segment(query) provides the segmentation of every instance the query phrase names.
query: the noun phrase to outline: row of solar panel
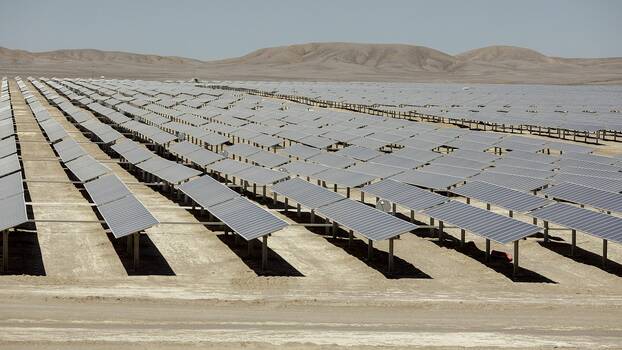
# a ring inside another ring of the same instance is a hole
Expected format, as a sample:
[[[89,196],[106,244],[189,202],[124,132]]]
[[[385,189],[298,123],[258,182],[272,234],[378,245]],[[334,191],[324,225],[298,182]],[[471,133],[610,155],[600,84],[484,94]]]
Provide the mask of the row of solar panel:
[[[116,175],[110,174],[111,170],[89,155],[74,139],[68,135],[62,125],[52,118],[46,109],[30,91],[27,85],[22,83],[20,87],[36,119],[48,138],[59,157],[76,178],[82,182],[87,192],[96,205],[98,211],[106,223],[114,237],[118,238],[142,231],[158,224],[158,222],[142,203],[133,195]],[[88,123],[92,118],[79,118],[84,123]],[[42,85],[34,84],[39,89],[43,89]],[[50,137],[49,130],[54,136]]]
[[[3,78],[0,87],[0,232],[20,225],[28,221],[25,199],[21,164],[19,160],[14,126],[14,119],[7,78]]]

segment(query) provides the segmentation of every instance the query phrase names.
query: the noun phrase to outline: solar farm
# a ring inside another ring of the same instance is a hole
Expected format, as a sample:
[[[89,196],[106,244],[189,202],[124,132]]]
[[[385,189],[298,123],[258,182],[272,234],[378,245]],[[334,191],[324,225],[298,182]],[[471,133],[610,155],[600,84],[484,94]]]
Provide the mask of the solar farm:
[[[286,321],[294,339],[310,348],[329,344],[363,346],[384,345],[461,346],[452,336],[457,328],[479,335],[482,346],[504,346],[525,340],[526,347],[620,346],[619,314],[622,307],[622,104],[621,87],[584,86],[578,87],[415,84],[210,81],[197,82],[15,77],[2,79],[0,102],[0,209],[2,293],[15,299],[13,319],[20,319],[20,308],[39,298],[54,298],[63,311],[84,298],[101,298],[104,302],[89,309],[97,323],[112,319],[120,323],[104,329],[101,341],[137,342],[136,334],[161,337],[161,342],[244,341],[285,345],[270,336],[276,325]],[[222,333],[217,336],[198,326],[183,325],[193,332],[185,338],[151,326],[141,331],[132,319],[118,319],[113,315],[129,305],[120,298],[135,300],[146,314],[159,310],[151,321],[182,328],[174,319],[181,313],[189,319],[208,312]],[[50,341],[71,327],[62,324],[63,312],[49,310],[54,327],[43,328],[39,340]],[[249,323],[231,325],[220,308],[225,301]],[[310,325],[294,321],[301,312],[310,315]],[[538,339],[524,340],[535,328],[543,334]],[[326,343],[318,342],[317,331],[330,334]],[[425,334],[412,332],[416,324]]]

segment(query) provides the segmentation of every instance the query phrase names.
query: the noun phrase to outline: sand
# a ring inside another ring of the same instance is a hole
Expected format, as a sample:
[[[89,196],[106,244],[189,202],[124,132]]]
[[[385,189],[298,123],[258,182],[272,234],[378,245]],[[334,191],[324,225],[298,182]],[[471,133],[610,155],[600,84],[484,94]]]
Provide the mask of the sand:
[[[389,348],[571,348],[622,347],[622,246],[609,244],[609,268],[600,267],[601,241],[581,233],[577,234],[578,257],[567,257],[570,231],[552,231],[552,243],[544,246],[538,237],[521,241],[521,264],[524,269],[518,282],[511,281],[511,267],[496,260],[487,266],[483,261],[484,240],[467,233],[474,246],[463,253],[453,240],[441,246],[426,229],[402,236],[395,244],[397,279],[385,276],[387,241],[375,244],[374,261],[366,262],[364,242],[357,239],[354,250],[347,250],[344,238],[335,240],[319,231],[293,225],[269,238],[271,270],[275,276],[257,276],[257,255],[249,260],[245,255],[246,246],[236,246],[221,233],[191,222],[199,220],[161,193],[140,183],[74,128],[56,108],[49,106],[49,111],[91,155],[106,163],[150,209],[158,219],[189,222],[182,226],[161,226],[148,230],[143,242],[143,270],[132,272],[122,243],[107,236],[100,225],[38,225],[38,242],[30,235],[10,234],[18,245],[11,260],[12,275],[0,276],[0,348],[5,349],[178,349],[185,348],[236,349],[268,349]],[[52,158],[50,146],[42,142],[42,136],[15,83],[10,82],[26,175],[29,179],[45,177],[60,181],[68,179],[57,160],[31,161],[27,158]],[[34,204],[36,217],[84,219],[94,215],[73,184],[48,183],[44,186],[28,186],[34,203],[49,202],[45,205]],[[262,203],[264,207],[290,223],[300,222],[296,215]],[[23,270],[25,261],[42,268],[46,275]],[[511,252],[511,247],[493,244],[493,249]],[[446,229],[451,236],[460,237],[457,229]],[[33,247],[41,250],[41,258],[32,255]],[[619,147],[609,142],[602,150]]]

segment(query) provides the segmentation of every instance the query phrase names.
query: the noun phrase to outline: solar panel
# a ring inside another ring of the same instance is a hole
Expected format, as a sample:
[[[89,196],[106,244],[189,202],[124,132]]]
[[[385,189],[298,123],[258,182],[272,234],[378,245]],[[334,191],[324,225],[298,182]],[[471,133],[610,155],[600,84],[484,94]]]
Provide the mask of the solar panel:
[[[56,143],[53,146],[53,147],[59,155],[61,159],[65,162],[70,161],[87,154],[84,150],[73,138],[68,138],[64,140]]]
[[[471,168],[466,168],[459,166],[453,166],[442,164],[431,163],[430,165],[427,165],[419,169],[420,170],[425,172],[451,176],[455,177],[459,177],[465,179],[475,175],[481,172],[480,170]]]
[[[457,167],[468,168],[472,169],[481,170],[489,166],[489,162],[482,162],[471,160],[472,159],[461,158],[457,156],[449,155],[445,155],[445,156],[435,159],[429,163],[432,165],[448,165]]]
[[[622,179],[622,172],[614,171],[610,171],[591,168],[574,167],[564,166],[559,169],[558,173],[564,173],[580,175],[600,177],[608,178],[613,179]]]
[[[498,159],[494,161],[491,165],[495,166],[500,165],[518,167],[538,170],[543,171],[551,171],[558,166],[553,165],[549,163],[545,163],[538,161],[534,161],[517,158],[513,158],[508,156],[508,157]]]
[[[194,163],[200,166],[205,166],[220,160],[224,159],[224,156],[204,149],[200,149],[196,151],[186,154],[185,157]]]
[[[498,143],[493,146],[509,150],[516,150],[530,152],[536,152],[547,147],[542,144],[538,144],[537,142],[527,143],[517,142],[510,140],[505,139]]]
[[[268,135],[262,134],[251,139],[250,141],[261,146],[266,147],[273,147],[278,145],[281,143],[281,139],[276,138]]]
[[[318,136],[311,135],[303,138],[298,141],[306,145],[321,149],[327,148],[332,145],[336,143],[335,141],[327,138],[325,138]]]
[[[588,154],[573,152],[565,152],[560,155],[560,158],[565,159],[570,159],[582,161],[586,162],[597,163],[605,165],[612,165],[616,163],[616,159],[611,157],[592,154]],[[586,146],[582,146],[570,144],[563,144],[568,145],[582,147],[586,147],[590,152],[594,150],[594,148]]]
[[[139,147],[139,144],[135,142],[128,139],[121,139],[116,141],[114,145],[111,146],[112,149],[119,154],[127,153],[131,150]]]
[[[12,119],[10,120],[5,120],[9,122],[10,123],[5,123],[4,121],[0,121],[0,139],[2,139],[12,135],[15,134],[14,128],[12,123]]]
[[[337,155],[334,153],[322,153],[315,156],[308,158],[308,161],[325,165],[332,167],[339,168],[345,168],[349,166],[353,165],[357,162],[350,158],[342,156]]]
[[[242,197],[238,197],[228,201],[209,207],[209,212],[216,217],[234,231],[248,241],[255,239],[280,230],[288,226],[287,223],[280,219],[253,203]]]
[[[329,167],[322,165],[314,163],[297,161],[293,161],[278,168],[290,174],[302,176],[311,176],[327,169],[329,169]]]
[[[442,156],[442,154],[433,151],[417,149],[409,147],[405,147],[401,149],[393,152],[394,155],[410,159],[416,160],[423,163],[428,162],[434,159],[438,158]]]
[[[622,180],[613,179],[593,176],[578,175],[565,173],[556,173],[556,175],[552,178],[551,182],[556,183],[568,182],[573,183],[579,184],[584,186],[611,192],[622,192]]]
[[[170,142],[177,140],[177,137],[169,133],[162,131],[158,132],[149,136],[150,141],[151,140],[156,144],[160,145],[164,145]]]
[[[489,152],[484,152],[468,150],[456,150],[452,152],[451,151],[451,155],[458,157],[462,159],[466,159],[476,161],[481,163],[488,164],[492,161],[501,157],[497,155]]]
[[[10,137],[0,141],[0,158],[2,158],[12,154],[17,153],[17,151],[16,142],[14,137]]]
[[[226,151],[232,154],[243,157],[247,157],[253,154],[257,153],[262,150],[260,149],[255,147],[247,144],[241,143],[228,147]]]
[[[144,161],[157,156],[145,148],[141,147],[138,147],[121,154],[122,157],[126,159],[129,163],[133,164],[137,164]]]
[[[382,148],[387,145],[387,142],[369,138],[365,137],[359,137],[361,138],[354,139],[348,142],[349,144],[354,145],[365,147],[377,150]]]
[[[286,163],[290,161],[288,158],[269,152],[263,150],[248,156],[247,159],[253,162],[262,166],[273,168]]]
[[[391,177],[391,179],[402,182],[427,188],[439,190],[445,190],[450,187],[460,183],[464,182],[464,178],[427,172],[416,170],[411,170]]]
[[[364,184],[369,183],[377,178],[374,176],[337,168],[329,168],[325,170],[317,173],[312,176],[313,177],[326,182],[342,186],[351,187],[357,187]]]
[[[215,180],[209,176],[206,175],[187,182],[179,186],[178,189],[188,196],[202,207],[207,208],[229,200],[239,196],[239,194],[228,187]]]
[[[229,159],[225,159],[205,166],[209,169],[220,173],[227,174],[231,175],[248,168],[252,167],[252,165],[245,163],[243,163]]]
[[[555,175],[554,171],[541,170],[528,168],[508,166],[506,165],[495,165],[494,168],[490,168],[490,170],[498,173],[502,173],[523,176],[542,179],[547,179]]]
[[[272,186],[272,190],[273,192],[291,199],[305,207],[311,209],[315,209],[319,207],[345,199],[345,197],[339,194],[322,187],[310,183],[298,178],[294,178],[289,180],[278,183]]]
[[[28,221],[24,196],[23,192],[13,196],[1,199],[0,202],[0,231],[15,227]]]
[[[279,151],[289,156],[298,158],[303,160],[312,157],[321,153],[319,149],[304,145],[300,144],[294,144],[289,147],[285,148]]]
[[[201,174],[201,171],[185,166],[181,164],[174,164],[169,167],[166,167],[157,171],[152,173],[161,179],[173,184],[176,184],[189,179],[193,177]]]
[[[614,165],[610,165],[594,162],[572,159],[560,159],[556,164],[560,167],[577,167],[594,169],[606,171],[617,172],[622,170],[622,168]]]
[[[290,176],[286,173],[255,166],[252,166],[237,172],[235,174],[236,177],[249,182],[250,183],[254,183],[258,185],[267,185],[275,183],[289,177]]]
[[[139,168],[151,174],[155,174],[159,171],[168,167],[170,167],[177,163],[164,159],[158,156],[155,156],[151,158],[136,165]]]
[[[384,154],[374,158],[369,162],[373,163],[385,165],[392,167],[407,169],[414,169],[426,163],[420,161],[402,157],[391,154]]]
[[[376,150],[365,147],[353,145],[354,146],[349,146],[340,150],[334,153],[337,155],[349,157],[357,160],[364,161],[368,161],[376,157],[383,155],[383,153]]]
[[[407,169],[387,165],[383,164],[378,164],[369,162],[357,164],[348,168],[348,170],[376,177],[377,178],[387,178],[403,172],[407,170]]]
[[[145,230],[159,223],[153,216],[144,206],[144,205],[133,196],[127,196],[120,199],[98,206],[98,209],[115,238],[120,238],[138,232]]]
[[[455,201],[450,201],[446,203],[426,210],[423,213],[438,220],[460,227],[472,233],[502,244],[509,243],[518,240],[536,233],[540,231],[540,227],[529,224],[479,208]]]
[[[465,185],[452,189],[451,192],[468,198],[472,198],[517,212],[524,213],[532,210],[552,203],[550,200],[533,195],[508,188],[488,183],[476,181],[468,181]]]
[[[70,171],[81,181],[85,182],[110,172],[110,169],[105,166],[101,164],[89,155],[86,155],[69,162],[65,162],[65,164]]]
[[[211,146],[220,145],[228,142],[230,140],[226,137],[218,134],[212,133],[208,133],[208,134],[200,136],[198,139],[204,143],[208,145],[213,145]]]
[[[622,212],[622,194],[610,192],[571,183],[561,183],[545,189],[541,193],[549,197],[563,200],[579,204],[583,204],[591,206],[595,208],[616,212]]]
[[[390,179],[386,179],[379,182],[363,187],[361,191],[398,204],[404,207],[412,210],[419,211],[445,202],[449,200],[447,197],[404,183],[398,182]]]
[[[349,199],[345,199],[318,208],[317,213],[347,228],[357,232],[369,239],[375,241],[389,239],[401,234],[417,229],[417,226],[408,222],[369,206]]]
[[[175,154],[180,155],[178,156],[183,156],[201,149],[201,147],[197,145],[191,143],[187,141],[181,141],[183,142],[179,142],[172,144],[168,146],[168,150]]]
[[[601,238],[622,243],[622,220],[621,218],[577,207],[563,203],[556,203],[531,212],[530,215],[536,218],[576,230]]]
[[[431,141],[425,140],[416,136],[415,137],[402,140],[397,144],[407,147],[410,147],[415,149],[426,150],[431,150],[439,147],[443,145],[443,142]]]
[[[96,205],[102,205],[107,203],[124,197],[130,195],[130,191],[116,175],[110,174],[101,177],[95,180],[86,183],[84,186]]]
[[[485,182],[521,191],[533,191],[544,187],[549,184],[548,180],[516,175],[502,173],[491,171],[485,171],[470,178],[471,181],[478,181]]]
[[[21,167],[17,154],[13,154],[0,159],[0,177],[16,172],[21,170]]]
[[[0,178],[0,199],[11,197],[24,192],[22,176],[21,170],[19,172],[8,175]]]

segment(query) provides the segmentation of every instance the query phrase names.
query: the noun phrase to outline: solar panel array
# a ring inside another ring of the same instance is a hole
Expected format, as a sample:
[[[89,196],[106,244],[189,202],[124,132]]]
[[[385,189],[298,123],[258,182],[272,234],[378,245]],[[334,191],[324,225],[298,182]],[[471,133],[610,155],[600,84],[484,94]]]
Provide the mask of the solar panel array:
[[[206,170],[260,185],[273,185],[271,189],[315,210],[335,203],[313,202],[334,193],[319,186],[304,195],[287,192],[284,186],[296,181],[295,187],[310,184],[299,179],[286,180],[290,177],[299,176],[308,180],[348,187],[362,187],[364,192],[389,200],[399,205],[456,225],[497,242],[505,243],[539,232],[536,226],[458,202],[420,188],[432,189],[444,193],[450,192],[530,215],[541,208],[548,208],[554,202],[541,197],[547,190],[565,182],[577,183],[601,198],[600,193],[616,194],[622,190],[622,162],[618,158],[595,155],[593,147],[505,134],[461,129],[441,128],[436,125],[343,111],[336,112],[289,102],[278,102],[243,93],[179,83],[107,80],[53,79],[45,82],[75,103],[82,104],[142,140],[152,142],[169,150],[182,160],[194,162],[189,155],[214,145],[201,140],[207,134],[219,137],[221,154],[213,153],[204,164],[193,163]],[[571,199],[558,198],[614,212],[615,205],[583,197]],[[333,208],[333,220],[349,220],[338,215],[342,209],[355,210],[349,201]],[[161,132],[170,133],[179,143],[159,142],[150,136]],[[122,149],[130,157],[144,158],[146,152]],[[126,148],[125,142],[117,142],[112,149]],[[153,162],[151,170],[160,168],[165,162]]]

